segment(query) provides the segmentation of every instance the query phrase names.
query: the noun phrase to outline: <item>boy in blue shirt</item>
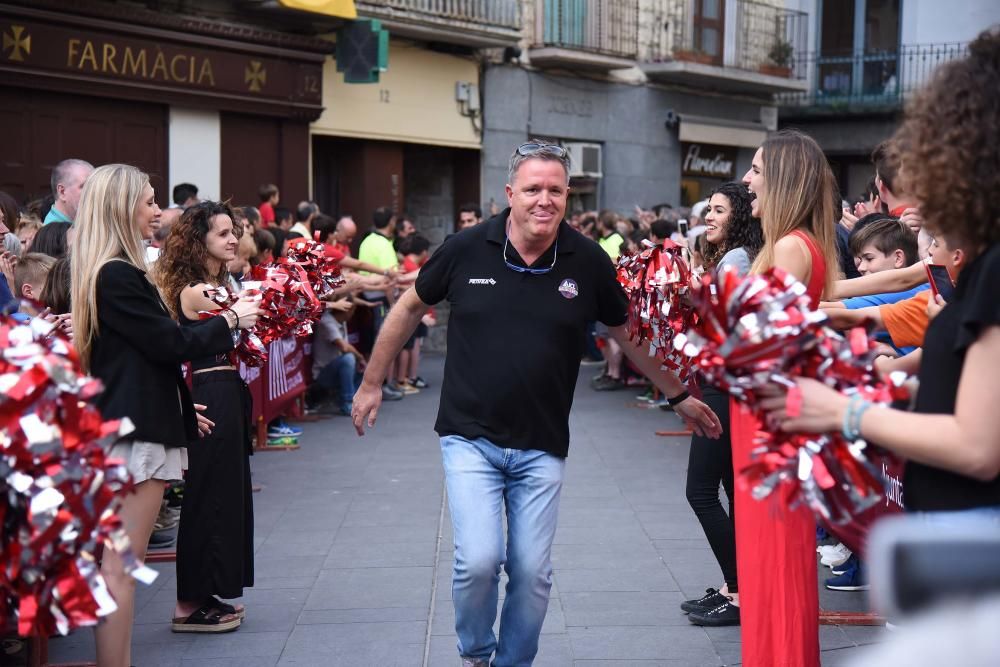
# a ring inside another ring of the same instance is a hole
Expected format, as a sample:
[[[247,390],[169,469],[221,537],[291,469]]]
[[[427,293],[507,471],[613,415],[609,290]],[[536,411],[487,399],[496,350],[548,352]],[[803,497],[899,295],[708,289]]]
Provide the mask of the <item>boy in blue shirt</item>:
[[[917,236],[907,225],[896,218],[886,217],[857,226],[850,236],[849,245],[860,274],[864,275],[909,266],[919,261]],[[925,283],[908,290],[850,298],[841,302],[825,303],[823,307],[841,307],[853,310],[868,307],[892,304],[912,297],[930,286]],[[893,345],[886,332],[880,332],[877,336],[878,340]],[[911,347],[899,348],[894,346],[901,356],[907,354],[915,349]]]

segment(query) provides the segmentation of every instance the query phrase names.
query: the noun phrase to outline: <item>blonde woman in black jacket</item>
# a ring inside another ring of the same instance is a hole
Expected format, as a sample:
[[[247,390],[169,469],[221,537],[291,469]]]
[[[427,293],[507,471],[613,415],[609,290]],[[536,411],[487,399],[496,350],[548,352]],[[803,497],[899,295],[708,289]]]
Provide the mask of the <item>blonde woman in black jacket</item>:
[[[152,237],[152,225],[160,213],[147,175],[131,165],[111,164],[96,169],[88,180],[81,197],[71,255],[72,307],[76,347],[85,370],[105,384],[97,403],[106,419],[130,417],[136,430],[112,447],[111,455],[124,459],[135,483],[135,491],[125,499],[120,513],[137,556],[143,559],[167,480],[180,479],[186,464],[186,443],[211,430],[212,423],[198,416],[181,371],[182,362],[233,348],[232,330],[253,326],[260,311],[251,300],[238,302],[231,311],[194,326],[181,328],[172,318],[147,275],[143,240]],[[96,630],[98,667],[129,667],[135,584],[114,552],[107,548],[100,568],[118,605],[117,611],[105,618]]]

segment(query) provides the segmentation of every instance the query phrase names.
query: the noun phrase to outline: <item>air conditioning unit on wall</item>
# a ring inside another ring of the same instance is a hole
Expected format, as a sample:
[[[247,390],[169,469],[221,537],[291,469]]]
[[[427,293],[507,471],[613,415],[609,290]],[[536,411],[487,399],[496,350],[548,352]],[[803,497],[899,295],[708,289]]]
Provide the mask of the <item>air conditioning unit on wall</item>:
[[[583,177],[598,178],[602,177],[602,145],[593,143],[565,142],[564,146],[570,157],[570,177]]]

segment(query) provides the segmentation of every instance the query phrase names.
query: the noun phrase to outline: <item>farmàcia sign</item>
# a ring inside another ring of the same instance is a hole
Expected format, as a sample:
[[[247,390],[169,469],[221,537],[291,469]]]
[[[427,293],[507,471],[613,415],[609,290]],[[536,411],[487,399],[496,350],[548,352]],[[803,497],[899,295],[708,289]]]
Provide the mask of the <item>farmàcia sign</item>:
[[[250,40],[239,41],[158,28],[106,21],[0,5],[0,73],[19,74],[30,87],[38,85],[99,95],[112,88],[148,91],[148,99],[176,103],[177,95],[213,98],[219,105],[240,108],[239,103],[258,104],[258,108],[295,109],[318,115],[322,108],[321,90],[323,55],[259,45]]]
[[[121,50],[111,41],[97,41],[86,39],[70,38],[67,42],[67,69],[82,71],[175,83],[205,85],[215,88],[216,84],[210,57],[181,52],[168,54],[161,48],[140,47],[134,50],[126,44]]]

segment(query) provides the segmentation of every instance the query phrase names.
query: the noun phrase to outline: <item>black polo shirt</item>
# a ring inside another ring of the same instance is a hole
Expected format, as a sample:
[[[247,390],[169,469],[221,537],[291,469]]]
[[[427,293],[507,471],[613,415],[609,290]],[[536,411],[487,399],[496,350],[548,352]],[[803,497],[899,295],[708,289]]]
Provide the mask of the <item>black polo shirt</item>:
[[[441,435],[459,435],[471,439],[483,437],[503,448],[542,450],[565,458],[569,441],[568,419],[584,347],[586,323],[594,320],[616,327],[626,321],[627,302],[606,252],[562,221],[556,242],[531,266],[536,269],[550,266],[557,246],[554,269],[543,275],[519,273],[507,267],[502,259],[509,208],[484,223],[449,237],[421,269],[414,289],[423,303],[434,304],[447,298],[451,306],[447,340],[448,348],[436,431]],[[507,259],[514,265],[525,266],[512,244],[507,245]]]

